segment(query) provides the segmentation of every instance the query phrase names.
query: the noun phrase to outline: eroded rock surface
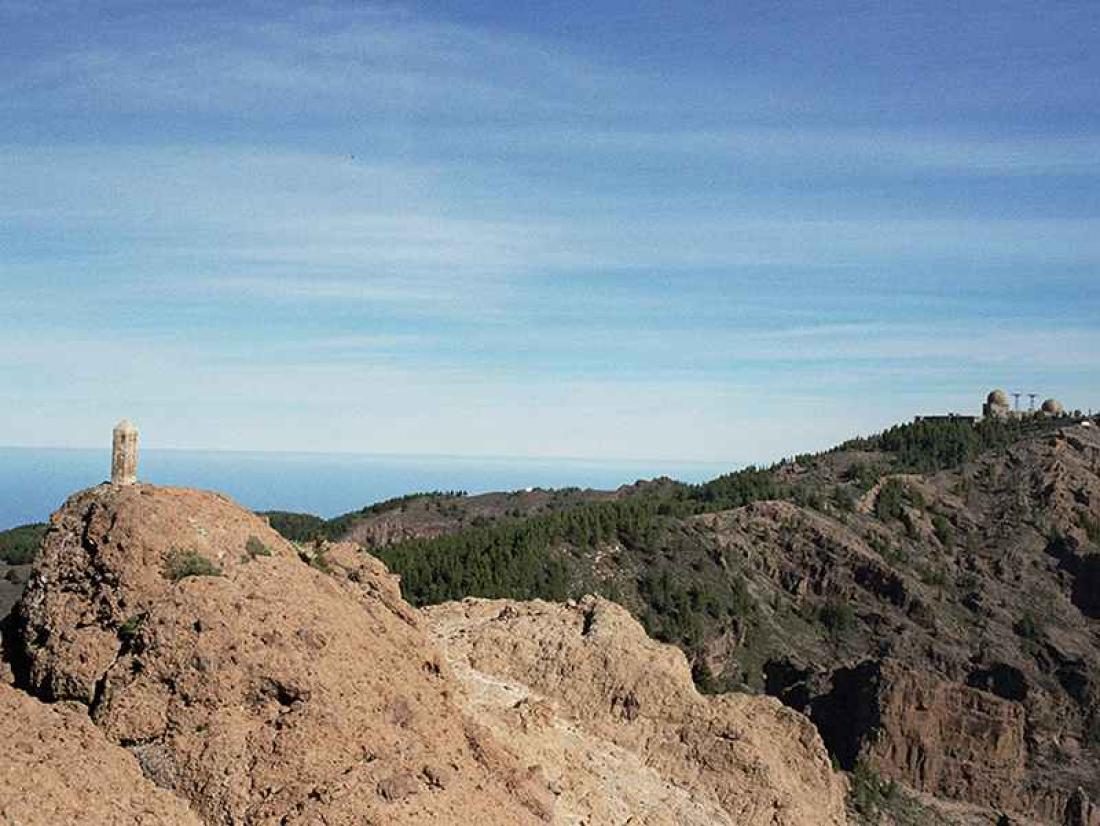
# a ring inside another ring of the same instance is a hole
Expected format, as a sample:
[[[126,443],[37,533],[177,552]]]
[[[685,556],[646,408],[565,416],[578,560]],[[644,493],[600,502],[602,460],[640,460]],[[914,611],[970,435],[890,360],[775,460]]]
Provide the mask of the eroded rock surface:
[[[333,548],[311,567],[263,521],[218,494],[140,485],[128,487],[102,486],[73,497],[56,516],[18,611],[21,663],[17,657],[16,674],[41,699],[78,701],[109,740],[130,750],[151,782],[185,799],[205,823],[536,823],[550,818],[554,796],[462,716],[450,696],[453,683],[411,609],[401,600],[396,582],[380,563],[345,546]],[[217,567],[219,575],[177,576],[198,557]]]
[[[885,776],[909,783],[939,796],[968,800],[1003,810],[1023,809],[1022,784],[1026,768],[1025,720],[1023,705],[976,689],[935,679],[932,675],[913,672],[895,663],[867,661],[851,668],[838,670],[832,674],[832,691],[816,700],[810,711],[820,730],[840,747],[846,759],[871,761]]]
[[[844,782],[831,771],[828,758],[813,725],[772,698],[735,694],[705,698],[695,691],[686,659],[678,649],[652,641],[623,608],[605,600],[589,597],[574,605],[471,600],[424,609],[433,632],[464,685],[465,708],[485,721],[522,760],[539,760],[559,796],[562,823],[716,824],[844,824]]]
[[[147,781],[132,753],[110,742],[88,719],[85,709],[74,704],[47,705],[4,683],[0,685],[0,823],[22,826],[54,826],[58,824],[87,823],[102,826],[137,826],[154,823],[166,826],[200,826],[201,822],[183,800]]]

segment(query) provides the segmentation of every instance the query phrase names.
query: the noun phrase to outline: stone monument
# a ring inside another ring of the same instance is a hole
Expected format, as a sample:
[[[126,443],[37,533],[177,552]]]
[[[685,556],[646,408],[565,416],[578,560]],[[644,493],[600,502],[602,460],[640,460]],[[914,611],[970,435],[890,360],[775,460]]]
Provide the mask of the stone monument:
[[[137,479],[138,445],[138,430],[129,420],[125,419],[117,424],[113,431],[112,457],[111,468],[111,483],[115,485],[131,485],[136,483]]]

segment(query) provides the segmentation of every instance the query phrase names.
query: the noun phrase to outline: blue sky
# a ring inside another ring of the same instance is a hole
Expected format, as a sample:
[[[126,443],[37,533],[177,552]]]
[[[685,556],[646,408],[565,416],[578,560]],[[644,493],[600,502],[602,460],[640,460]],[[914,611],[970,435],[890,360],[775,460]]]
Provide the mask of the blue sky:
[[[991,386],[1061,397],[1069,406],[1100,406],[1100,10],[1094,2],[422,3],[418,4],[0,2],[0,445],[99,446],[118,417],[135,418],[148,446],[757,462],[821,446],[925,412],[974,410]]]

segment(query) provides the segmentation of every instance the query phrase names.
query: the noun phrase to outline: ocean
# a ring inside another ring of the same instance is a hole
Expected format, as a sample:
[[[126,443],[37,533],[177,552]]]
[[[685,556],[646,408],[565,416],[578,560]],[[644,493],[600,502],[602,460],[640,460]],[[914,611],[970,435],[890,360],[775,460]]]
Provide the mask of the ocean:
[[[152,449],[142,451],[139,479],[158,484],[220,490],[251,510],[290,510],[330,517],[399,495],[429,490],[465,490],[470,493],[538,487],[568,487],[610,489],[642,479],[667,476],[687,482],[700,482],[733,469],[730,465],[714,463],[626,462],[550,459],[201,451]],[[73,493],[109,479],[109,450],[88,449],[0,448],[0,530],[46,519]]]

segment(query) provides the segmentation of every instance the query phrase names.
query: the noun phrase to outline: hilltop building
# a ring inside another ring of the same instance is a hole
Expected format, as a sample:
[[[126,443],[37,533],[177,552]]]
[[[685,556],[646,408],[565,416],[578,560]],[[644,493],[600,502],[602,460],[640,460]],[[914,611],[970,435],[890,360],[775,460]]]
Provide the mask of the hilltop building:
[[[914,422],[923,422],[944,423],[949,422],[974,424],[981,420],[993,419],[998,420],[1021,419],[1027,416],[1061,417],[1067,414],[1063,405],[1058,399],[1049,398],[1044,401],[1038,410],[1031,409],[1024,411],[1014,408],[1010,403],[1008,394],[1000,389],[994,389],[987,396],[981,408],[981,416],[953,413],[915,416]]]
[[[1042,413],[1049,416],[1059,416],[1064,414],[1064,408],[1061,402],[1052,398],[1047,398],[1042,404],[1040,411]]]
[[[1007,394],[1003,390],[995,389],[989,393],[982,408],[982,417],[987,419],[991,418],[998,419],[1021,418],[1028,415],[1039,415],[1053,417],[1065,415],[1065,408],[1059,400],[1052,398],[1045,399],[1037,411],[1032,409],[1023,411],[1010,407]]]
[[[1008,397],[1004,390],[996,389],[989,393],[982,408],[982,418],[1008,419],[1012,417],[1013,411],[1009,404]]]
[[[973,424],[978,421],[978,417],[973,415],[959,414],[953,413],[927,415],[914,417],[915,422],[945,423],[948,422]]]

